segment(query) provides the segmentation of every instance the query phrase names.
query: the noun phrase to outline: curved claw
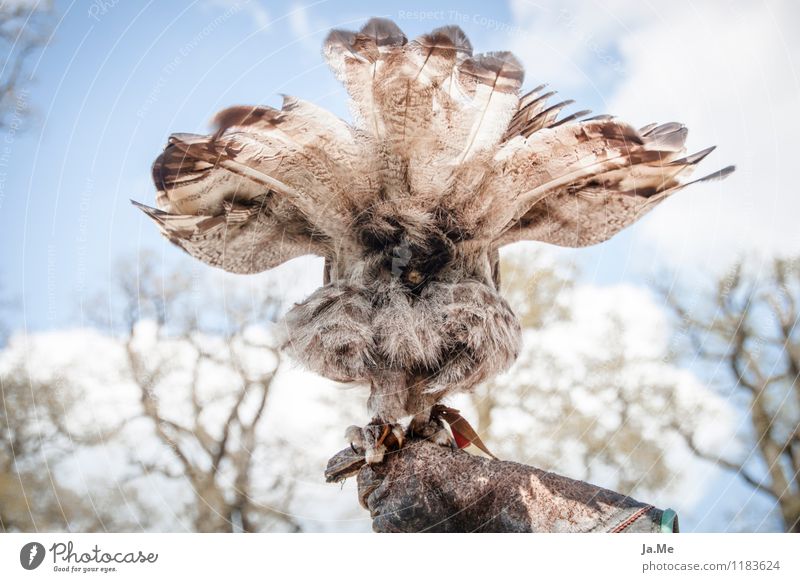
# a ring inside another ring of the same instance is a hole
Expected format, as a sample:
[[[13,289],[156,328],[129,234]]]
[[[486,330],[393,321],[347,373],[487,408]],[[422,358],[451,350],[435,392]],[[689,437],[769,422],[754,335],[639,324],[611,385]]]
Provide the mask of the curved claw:
[[[364,450],[363,454],[366,464],[380,463],[383,459],[385,454],[390,450],[395,450],[401,447],[404,441],[404,433],[401,427],[394,423],[388,423],[376,418],[364,427],[350,426],[346,432],[346,437],[351,443],[351,447],[354,452],[359,453],[359,449]]]

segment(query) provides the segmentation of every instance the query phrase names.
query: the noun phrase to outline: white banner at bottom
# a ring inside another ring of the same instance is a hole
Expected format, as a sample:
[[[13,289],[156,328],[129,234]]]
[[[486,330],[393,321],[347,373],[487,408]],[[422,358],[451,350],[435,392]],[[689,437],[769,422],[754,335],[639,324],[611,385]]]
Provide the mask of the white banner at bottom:
[[[364,578],[421,575],[426,578],[459,575],[468,580],[544,579],[564,576],[616,580],[677,579],[685,580],[800,580],[800,536],[788,534],[681,534],[675,535],[627,534],[409,534],[387,535],[349,534],[30,534],[0,534],[0,580],[104,580],[108,581],[186,579],[215,580],[323,580],[327,582]]]

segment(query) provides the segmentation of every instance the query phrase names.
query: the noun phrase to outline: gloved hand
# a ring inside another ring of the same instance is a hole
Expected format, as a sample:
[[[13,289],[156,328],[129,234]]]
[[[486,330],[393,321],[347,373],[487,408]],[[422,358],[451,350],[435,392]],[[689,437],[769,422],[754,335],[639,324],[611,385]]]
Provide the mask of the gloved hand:
[[[411,441],[398,451],[388,454],[382,463],[367,465],[355,455],[350,455],[349,476],[357,472],[359,502],[371,513],[375,532],[519,532],[662,531],[662,511],[615,492],[513,462],[492,460],[423,441]],[[344,478],[342,472],[335,478],[332,467],[345,467],[346,450],[341,452],[342,458],[329,466],[329,480]]]

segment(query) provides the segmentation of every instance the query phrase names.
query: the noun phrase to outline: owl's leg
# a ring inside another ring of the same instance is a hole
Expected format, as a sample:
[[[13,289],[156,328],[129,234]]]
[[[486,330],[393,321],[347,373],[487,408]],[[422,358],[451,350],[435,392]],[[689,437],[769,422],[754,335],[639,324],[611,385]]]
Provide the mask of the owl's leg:
[[[387,451],[401,447],[404,441],[405,435],[402,427],[398,424],[398,420],[405,415],[406,388],[405,373],[391,370],[377,370],[374,375],[372,382],[371,391],[367,404],[373,419],[365,427],[350,426],[344,434],[354,447],[364,451],[366,463],[380,463]]]
[[[406,410],[413,415],[408,427],[407,435],[411,438],[419,438],[426,439],[443,446],[454,446],[455,444],[450,432],[441,419],[433,413],[434,407],[441,398],[441,394],[432,394],[423,392],[428,383],[419,380],[409,387]]]

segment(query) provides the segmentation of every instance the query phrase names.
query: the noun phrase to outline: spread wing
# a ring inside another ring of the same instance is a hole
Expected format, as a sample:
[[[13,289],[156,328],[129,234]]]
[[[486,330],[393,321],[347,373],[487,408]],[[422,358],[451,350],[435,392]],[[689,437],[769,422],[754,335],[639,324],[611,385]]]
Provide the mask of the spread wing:
[[[538,87],[520,99],[519,109],[509,124],[504,142],[492,159],[493,167],[484,185],[491,210],[484,225],[484,231],[497,247],[521,240],[535,240],[568,247],[581,247],[603,242],[640,218],[673,193],[692,183],[723,178],[735,169],[731,166],[694,180],[689,179],[694,169],[714,147],[686,156],[684,145],[689,130],[679,123],[654,124],[638,129],[606,115],[580,120],[589,111],[582,111],[558,120],[558,114],[571,100],[547,107],[547,99],[553,94]]]
[[[171,136],[168,144],[153,166],[153,179],[158,189],[156,209],[137,204],[158,226],[166,238],[195,257],[209,264],[236,273],[258,273],[305,253],[330,257],[334,243],[341,249],[349,241],[348,219],[357,200],[369,191],[360,176],[370,171],[374,157],[355,136],[348,125],[327,111],[288,96],[280,110],[267,107],[234,107],[220,112],[214,120],[219,130],[211,136],[180,134]]]
[[[208,264],[230,272],[243,274],[263,272],[293,258],[310,254],[324,256],[328,253],[328,246],[322,238],[315,238],[308,230],[307,222],[300,216],[278,218],[281,214],[268,207],[274,202],[275,193],[270,191],[264,196],[250,200],[246,203],[225,201],[221,212],[213,214],[174,214],[133,202],[155,222],[164,237],[194,257]]]
[[[382,249],[404,232],[423,247],[441,230],[452,240],[496,248],[518,240],[536,240],[564,246],[586,246],[606,240],[690,182],[692,169],[710,153],[710,148],[688,156],[684,151],[687,128],[675,122],[636,129],[607,115],[585,119],[586,110],[558,119],[560,112],[572,102],[547,103],[553,93],[539,87],[520,97],[524,69],[510,52],[473,55],[469,40],[457,26],[442,27],[409,42],[403,32],[388,19],[372,19],[358,32],[333,30],[324,43],[325,58],[349,92],[356,120],[354,128],[324,110],[294,98],[287,98],[279,111],[269,107],[234,107],[217,114],[218,131],[210,136],[175,134],[153,167],[158,209],[143,208],[170,240],[203,261],[236,272],[257,272],[304,253],[319,254],[333,266],[335,258],[363,251],[364,246]],[[700,179],[722,178],[734,169],[730,166]]]

